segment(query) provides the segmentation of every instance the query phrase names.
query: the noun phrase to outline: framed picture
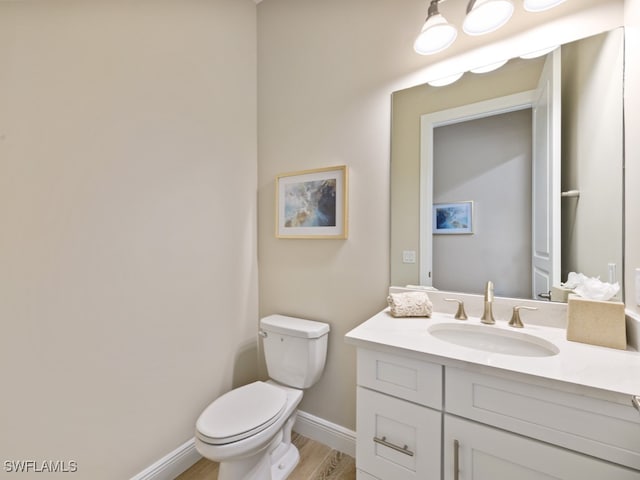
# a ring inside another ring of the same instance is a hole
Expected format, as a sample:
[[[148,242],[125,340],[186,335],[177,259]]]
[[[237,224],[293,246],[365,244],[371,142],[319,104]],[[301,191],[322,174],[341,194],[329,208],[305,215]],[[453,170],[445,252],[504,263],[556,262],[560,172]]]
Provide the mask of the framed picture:
[[[337,166],[284,174],[277,176],[276,181],[276,238],[310,238],[347,239],[347,166]]]
[[[433,204],[433,234],[473,234],[473,201],[463,201],[465,202],[443,203]]]

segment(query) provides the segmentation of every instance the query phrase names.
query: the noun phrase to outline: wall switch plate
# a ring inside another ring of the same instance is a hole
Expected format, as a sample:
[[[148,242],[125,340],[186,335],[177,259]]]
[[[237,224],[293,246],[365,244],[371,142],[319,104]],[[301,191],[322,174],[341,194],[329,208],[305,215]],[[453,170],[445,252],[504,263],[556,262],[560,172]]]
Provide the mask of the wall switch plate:
[[[636,268],[635,271],[635,283],[636,303],[639,307],[640,305],[640,268]]]
[[[403,263],[410,264],[415,264],[416,262],[416,251],[403,251],[402,254],[402,259]]]

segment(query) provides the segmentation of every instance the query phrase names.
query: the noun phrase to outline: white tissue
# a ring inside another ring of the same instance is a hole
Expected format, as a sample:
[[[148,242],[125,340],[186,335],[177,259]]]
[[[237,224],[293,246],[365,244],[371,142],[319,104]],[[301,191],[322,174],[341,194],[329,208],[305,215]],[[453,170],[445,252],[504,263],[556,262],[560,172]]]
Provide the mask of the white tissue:
[[[620,288],[618,281],[614,284],[600,281],[599,278],[588,277],[581,273],[570,272],[566,282],[561,285],[566,288],[573,290],[575,294],[587,299],[602,301],[606,301],[611,299],[617,294]]]
[[[573,290],[581,284],[588,278],[583,273],[569,272],[566,283],[561,283],[562,287]]]

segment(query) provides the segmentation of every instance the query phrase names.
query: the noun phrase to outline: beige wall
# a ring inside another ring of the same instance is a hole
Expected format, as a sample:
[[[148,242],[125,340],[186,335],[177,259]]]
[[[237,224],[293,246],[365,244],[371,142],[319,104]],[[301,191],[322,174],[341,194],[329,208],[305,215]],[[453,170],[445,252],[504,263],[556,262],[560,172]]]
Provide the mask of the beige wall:
[[[389,134],[390,82],[394,76],[394,46],[386,44],[387,37],[371,35],[383,23],[396,21],[404,15],[394,2],[289,0],[268,0],[258,5],[259,192],[260,315],[277,312],[331,323],[328,357],[324,376],[303,397],[302,409],[348,428],[355,427],[355,350],[343,342],[344,333],[384,307],[388,284],[389,214]],[[281,173],[333,165],[347,165],[349,169],[349,238],[345,240],[314,240],[276,239],[274,235],[274,178]]]
[[[562,200],[562,280],[566,279],[569,272],[580,272],[592,277],[598,277],[606,281],[609,277],[608,264],[616,265],[617,280],[623,280],[623,211],[622,207],[623,167],[623,79],[624,29],[616,29],[610,32],[571,43],[562,47],[562,191],[580,189],[580,198],[566,198]]]
[[[625,298],[626,307],[640,314],[640,306],[637,301],[636,294],[636,289],[640,287],[635,281],[635,269],[640,267],[640,190],[638,186],[640,179],[640,137],[637,132],[640,127],[640,63],[638,59],[640,55],[640,0],[625,0],[625,54],[626,58],[625,67],[625,183]]]
[[[194,421],[214,397],[255,374],[255,348],[251,354],[257,326],[256,213],[256,5],[250,0],[192,0],[128,1],[34,0],[0,3],[0,377],[3,383],[0,404],[0,460],[72,460],[78,462],[77,478],[124,479],[136,474],[193,436]],[[47,478],[43,474],[23,475],[19,478]]]

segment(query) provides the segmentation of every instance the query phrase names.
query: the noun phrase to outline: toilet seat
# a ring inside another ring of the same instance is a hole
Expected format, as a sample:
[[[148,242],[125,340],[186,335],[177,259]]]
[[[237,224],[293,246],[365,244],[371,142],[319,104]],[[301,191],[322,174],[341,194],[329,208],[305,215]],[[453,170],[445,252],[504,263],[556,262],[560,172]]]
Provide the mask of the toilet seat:
[[[287,395],[284,390],[267,383],[258,381],[238,388],[226,393],[210,404],[200,416],[196,425],[197,435],[203,442],[214,445],[221,445],[236,442],[251,436],[265,429],[277,421],[285,409],[287,402]]]

